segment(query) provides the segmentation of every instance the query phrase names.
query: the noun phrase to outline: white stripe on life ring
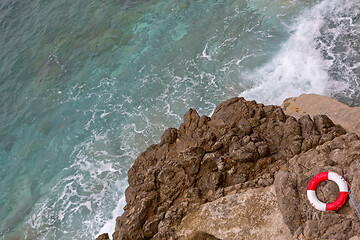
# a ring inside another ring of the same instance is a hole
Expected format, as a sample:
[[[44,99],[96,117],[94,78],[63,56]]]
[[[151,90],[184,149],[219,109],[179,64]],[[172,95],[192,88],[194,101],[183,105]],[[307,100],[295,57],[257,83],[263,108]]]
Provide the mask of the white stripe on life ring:
[[[333,181],[337,184],[339,188],[339,192],[348,192],[348,186],[346,182],[342,176],[334,172],[329,172],[328,175],[328,180],[332,180]]]
[[[316,192],[312,190],[307,190],[307,196],[309,201],[314,208],[320,211],[326,211],[326,204],[324,203],[319,200],[318,199],[316,195]]]

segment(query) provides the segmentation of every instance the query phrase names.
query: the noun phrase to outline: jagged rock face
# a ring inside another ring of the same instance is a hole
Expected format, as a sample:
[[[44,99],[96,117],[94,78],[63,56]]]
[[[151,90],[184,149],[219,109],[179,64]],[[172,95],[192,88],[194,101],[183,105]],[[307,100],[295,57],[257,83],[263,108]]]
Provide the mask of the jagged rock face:
[[[343,207],[337,212],[320,212],[311,207],[306,198],[306,191],[308,182],[317,174],[324,171],[332,171],[340,174],[351,184],[353,193],[352,197],[355,203],[358,207],[360,203],[360,141],[358,136],[352,132],[334,139],[305,153],[291,158],[276,175],[275,180],[275,187],[277,195],[279,208],[282,212],[284,221],[294,235],[294,239],[348,239],[356,235],[360,235],[360,218],[352,204],[347,201]],[[337,198],[339,191],[335,183],[331,181],[325,181],[320,183],[316,191],[319,199],[324,202],[332,202]]]
[[[204,116],[200,117],[196,111],[191,109],[185,114],[184,119],[178,130],[174,128],[167,129],[162,136],[159,144],[152,145],[138,157],[128,173],[129,186],[125,192],[127,205],[125,206],[123,215],[117,218],[115,232],[112,237],[116,240],[145,239],[175,239],[176,229],[185,215],[196,211],[205,203],[214,201],[227,195],[232,187],[239,189],[260,188],[273,185],[275,173],[281,168],[289,166],[288,160],[299,154],[302,154],[345,133],[344,129],[338,125],[334,125],[332,121],[324,115],[314,116],[314,121],[306,115],[297,120],[293,117],[286,116],[280,107],[274,106],[265,106],[254,101],[249,102],[241,98],[233,98],[219,105],[211,118]],[[306,217],[301,214],[287,213],[285,208],[280,209],[285,221],[292,233],[297,232],[296,224],[306,224]],[[295,198],[298,204],[300,198],[297,189],[288,189],[284,192],[277,191],[278,195],[287,193]],[[285,183],[280,179],[295,179],[297,176],[289,176],[283,171],[284,176],[278,175],[278,187]],[[203,239],[218,239],[214,236],[199,232]],[[301,188],[296,181],[292,180],[290,186]],[[284,206],[288,203],[284,200]]]
[[[110,239],[107,233],[105,233],[100,235],[95,239],[98,240],[110,240]]]
[[[289,98],[284,101],[281,107],[287,115],[293,116],[297,118],[307,114],[313,116],[320,114],[324,114],[331,118],[333,122],[339,124],[344,127],[347,132],[355,133],[360,135],[360,107],[350,107],[329,97],[315,94],[303,94],[298,97]]]

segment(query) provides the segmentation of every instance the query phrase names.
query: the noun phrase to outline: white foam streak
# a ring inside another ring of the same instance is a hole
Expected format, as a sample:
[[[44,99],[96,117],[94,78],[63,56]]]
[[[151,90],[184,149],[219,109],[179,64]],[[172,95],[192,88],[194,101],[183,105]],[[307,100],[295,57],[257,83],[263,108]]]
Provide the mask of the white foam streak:
[[[104,233],[108,233],[111,235],[115,230],[115,228],[116,218],[122,214],[124,208],[126,203],[125,199],[125,195],[123,195],[118,202],[118,203],[115,209],[113,210],[111,215],[112,215],[111,219],[108,220],[100,230],[98,234],[95,236],[97,236]]]
[[[209,55],[205,52],[207,52],[208,44],[207,42],[206,45],[202,53],[202,57],[208,59],[208,60],[212,60],[212,59],[211,55]]]
[[[303,93],[314,93],[328,95],[330,86],[329,77],[327,70],[331,63],[323,59],[321,53],[317,48],[315,39],[321,35],[320,30],[324,23],[324,13],[331,10],[335,2],[326,0],[313,8],[303,13],[295,24],[295,28],[289,31],[294,32],[283,46],[279,53],[269,63],[253,72],[247,72],[243,74],[242,78],[255,82],[256,86],[240,94],[247,99],[254,99],[260,102],[268,104],[281,104],[283,100],[289,97],[297,96]]]

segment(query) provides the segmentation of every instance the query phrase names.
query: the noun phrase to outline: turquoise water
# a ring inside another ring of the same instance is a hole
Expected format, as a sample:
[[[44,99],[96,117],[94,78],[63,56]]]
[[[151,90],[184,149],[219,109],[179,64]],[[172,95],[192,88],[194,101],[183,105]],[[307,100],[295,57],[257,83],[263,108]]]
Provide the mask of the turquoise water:
[[[114,0],[30,1],[2,0],[0,4],[0,222],[0,239],[92,239],[100,232],[113,231],[116,216],[121,214],[124,203],[124,191],[127,185],[126,173],[138,154],[151,144],[159,141],[162,132],[169,127],[178,127],[185,112],[191,107],[208,116],[221,101],[239,95],[268,104],[280,104],[284,98],[312,92],[332,96],[351,106],[360,106],[360,9],[357,0],[290,1],[278,0],[206,0],[190,1],[182,0],[118,1]]]

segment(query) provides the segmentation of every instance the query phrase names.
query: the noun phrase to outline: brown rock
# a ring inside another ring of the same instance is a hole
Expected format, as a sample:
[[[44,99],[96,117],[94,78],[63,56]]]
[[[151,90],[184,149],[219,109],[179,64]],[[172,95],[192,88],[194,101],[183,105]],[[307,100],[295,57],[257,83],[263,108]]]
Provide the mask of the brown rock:
[[[315,115],[314,118],[314,122],[316,127],[319,132],[322,132],[322,130],[327,129],[335,125],[334,124],[326,115]]]
[[[275,178],[275,187],[278,201],[278,205],[286,224],[294,235],[294,239],[348,239],[353,236],[360,234],[358,227],[360,223],[359,219],[354,207],[347,202],[337,213],[333,212],[320,213],[311,206],[306,197],[306,191],[307,185],[311,178],[320,172],[325,171],[333,171],[342,175],[353,187],[353,198],[356,204],[360,204],[360,191],[359,187],[360,181],[358,177],[360,166],[360,155],[357,146],[360,142],[358,136],[354,134],[346,134],[327,142],[323,145],[309,151],[296,156],[291,159],[285,170],[277,172]],[[319,183],[316,192],[319,200],[325,202],[332,202],[338,197],[338,189],[335,183],[327,181]]]
[[[177,138],[178,130],[174,128],[170,128],[166,130],[165,131],[161,137],[161,142],[160,142],[161,144],[165,143],[169,143],[169,144],[173,143],[176,139]]]
[[[307,183],[315,172],[322,170],[332,170],[347,174],[348,179],[360,182],[356,176],[359,166],[360,144],[356,135],[341,136],[346,132],[339,126],[335,125],[325,116],[317,116],[314,122],[308,114],[298,119],[285,115],[282,109],[276,106],[265,106],[254,101],[249,102],[241,98],[232,98],[220,104],[210,118],[206,116],[200,117],[196,111],[191,108],[184,116],[184,121],[178,129],[168,128],[161,137],[160,143],[149,146],[146,151],[140,154],[128,172],[129,187],[125,190],[126,204],[123,215],[117,218],[115,232],[113,236],[114,240],[161,239],[240,239],[234,236],[250,236],[259,239],[272,237],[278,239],[289,239],[289,235],[315,237],[331,233],[305,229],[311,227],[308,217],[314,210],[308,207],[303,195]],[[330,184],[321,185],[319,194],[324,197],[337,193],[327,190],[332,188]],[[229,212],[230,216],[221,217],[222,224],[215,226],[214,215],[222,211]],[[187,230],[184,225],[185,217],[193,222]],[[359,201],[360,197],[354,193],[354,200]],[[344,224],[353,221],[344,217]],[[211,212],[206,206],[213,206]],[[195,220],[195,216],[202,219],[202,221]],[[231,199],[235,199],[232,206]],[[357,231],[351,229],[355,235]]]
[[[199,232],[197,233],[189,239],[192,240],[222,240],[219,238],[217,238],[210,234],[201,232]]]
[[[336,124],[340,124],[348,132],[353,132],[360,136],[360,107],[350,107],[333,99],[332,98],[315,94],[303,94],[298,97],[290,98],[283,101],[282,108],[286,114],[298,118],[305,114],[307,114],[313,117],[320,114],[326,115]]]
[[[249,189],[237,194],[231,194],[220,198],[212,202],[202,205],[198,211],[188,214],[181,222],[176,231],[176,238],[180,240],[185,239],[191,239],[191,236],[199,232],[210,234],[218,239],[228,240],[229,239],[275,239],[284,240],[291,239],[291,235],[289,230],[283,222],[281,213],[277,206],[277,202],[274,187],[272,186],[267,188]]]
[[[106,233],[100,235],[95,239],[98,240],[110,240],[109,235]]]

